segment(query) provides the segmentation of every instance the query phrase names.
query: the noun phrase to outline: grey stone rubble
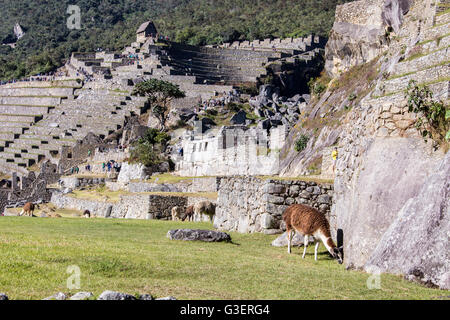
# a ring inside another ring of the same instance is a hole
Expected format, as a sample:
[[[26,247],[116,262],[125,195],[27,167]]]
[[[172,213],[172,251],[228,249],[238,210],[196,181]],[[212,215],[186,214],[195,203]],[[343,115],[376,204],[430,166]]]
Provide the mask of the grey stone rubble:
[[[112,291],[107,290],[100,294],[100,295],[97,300],[137,300],[137,298],[129,294]]]
[[[175,297],[169,296],[168,297],[158,298],[154,300],[167,301],[173,301],[177,300]]]
[[[6,294],[2,293],[0,293],[0,301],[4,301],[9,300],[8,296]]]
[[[153,296],[152,296],[149,294],[142,294],[144,295],[140,295],[138,299],[139,300],[143,300],[147,301],[154,300]]]
[[[215,231],[209,230],[203,230],[181,229],[171,230],[167,232],[167,237],[172,240],[193,241],[216,242],[230,242],[231,238],[229,234],[222,232]]]
[[[94,296],[91,292],[79,292],[72,296],[71,296],[69,300],[88,300]]]
[[[42,299],[43,300],[66,300],[67,298],[67,297],[64,293],[60,292],[59,292],[55,294],[46,298]]]

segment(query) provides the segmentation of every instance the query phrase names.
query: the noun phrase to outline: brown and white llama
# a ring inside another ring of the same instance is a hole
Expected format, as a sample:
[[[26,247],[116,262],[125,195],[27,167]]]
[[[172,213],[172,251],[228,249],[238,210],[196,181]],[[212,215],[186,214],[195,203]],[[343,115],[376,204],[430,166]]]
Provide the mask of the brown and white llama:
[[[201,215],[205,215],[209,217],[210,222],[214,221],[213,220],[213,216],[215,215],[216,205],[213,203],[209,201],[200,201],[194,205],[194,214],[199,217],[201,217]]]
[[[181,207],[176,206],[172,208],[171,211],[172,220],[174,221],[178,221],[182,220],[183,216],[183,211]]]
[[[31,202],[27,202],[24,206],[22,210],[19,215],[19,216],[23,216],[21,215],[25,214],[29,216],[33,216],[34,211],[36,206],[32,203]]]
[[[185,221],[187,219],[189,221],[193,221],[194,215],[194,205],[190,205],[192,206],[187,207],[185,211],[185,214],[182,220],[183,221]]]
[[[331,236],[329,223],[324,214],[321,213],[316,209],[306,205],[300,204],[295,204],[288,207],[283,214],[283,219],[286,225],[286,228],[288,240],[288,253],[291,254],[291,243],[295,230],[304,236],[304,251],[302,257],[304,259],[309,241],[309,237],[313,235],[315,242],[315,259],[317,262],[317,251],[321,240],[330,254],[341,264],[343,263],[342,248],[337,248],[332,239]]]

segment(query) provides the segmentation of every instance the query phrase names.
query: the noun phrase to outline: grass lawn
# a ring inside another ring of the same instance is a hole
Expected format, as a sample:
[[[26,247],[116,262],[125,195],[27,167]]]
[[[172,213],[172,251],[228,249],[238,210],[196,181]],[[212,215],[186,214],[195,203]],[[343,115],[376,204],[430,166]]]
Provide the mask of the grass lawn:
[[[151,192],[131,193],[127,191],[122,190],[116,191],[111,191],[107,189],[103,188],[95,188],[93,189],[79,190],[75,190],[71,193],[67,195],[69,196],[78,199],[92,200],[97,201],[102,201],[106,200],[108,202],[115,203],[120,201],[120,197],[124,195],[154,195],[163,196],[186,197],[201,197],[213,200],[217,200],[218,192],[200,192],[196,193],[176,192]]]
[[[212,224],[140,220],[90,219],[68,218],[53,219],[14,217],[0,217],[0,291],[8,294],[11,299],[41,299],[57,292],[74,293],[78,291],[90,291],[97,295],[106,290],[115,290],[132,294],[149,293],[157,297],[172,295],[179,299],[427,299],[448,296],[448,291],[426,288],[391,275],[381,275],[381,290],[369,290],[366,285],[369,275],[358,271],[346,271],[344,266],[330,259],[322,244],[320,248],[319,262],[314,261],[312,245],[305,260],[301,260],[299,247],[294,249],[294,254],[288,255],[285,248],[272,247],[270,243],[276,236],[230,233],[235,244],[170,241],[166,236],[168,230],[176,228],[212,228]],[[76,265],[81,269],[81,290],[70,290],[66,288],[67,266]]]

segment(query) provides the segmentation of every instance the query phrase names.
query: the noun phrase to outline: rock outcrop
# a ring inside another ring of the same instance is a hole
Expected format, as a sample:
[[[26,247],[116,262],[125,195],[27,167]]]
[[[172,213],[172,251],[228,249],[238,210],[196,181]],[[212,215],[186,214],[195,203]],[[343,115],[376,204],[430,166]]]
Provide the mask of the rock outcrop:
[[[396,217],[398,212],[409,199],[418,195],[423,185],[435,168],[439,160],[439,156],[427,151],[422,140],[417,139],[395,138],[376,138],[368,142],[368,148],[361,156],[351,181],[347,183],[338,178],[335,182],[335,200],[332,217],[336,217],[337,221],[330,221],[333,227],[336,222],[337,228],[343,230],[344,240],[345,262],[347,266],[361,268],[369,258],[384,234]],[[343,160],[338,166],[338,170],[346,170],[346,164]]]
[[[326,46],[325,63],[325,67],[328,73],[332,76],[336,76],[352,67],[369,61],[376,57],[382,50],[386,48],[387,43],[384,37],[385,33],[382,15],[382,7],[384,0],[361,0],[337,6],[335,20],[329,39]]]
[[[436,170],[423,185],[416,196],[409,199],[399,212],[396,218],[382,237],[365,266],[365,270],[369,272],[377,271],[404,274],[408,279],[417,280],[423,283],[449,290],[450,286],[450,151]]]
[[[194,241],[215,242],[230,242],[231,238],[229,234],[223,232],[219,232],[211,230],[203,230],[181,229],[175,230],[170,230],[167,235],[168,238],[172,240]]]

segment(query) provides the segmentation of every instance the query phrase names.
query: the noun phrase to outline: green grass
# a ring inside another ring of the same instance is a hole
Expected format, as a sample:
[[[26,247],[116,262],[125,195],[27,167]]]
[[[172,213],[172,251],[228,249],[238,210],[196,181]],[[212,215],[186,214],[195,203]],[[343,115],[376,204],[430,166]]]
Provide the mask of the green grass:
[[[97,295],[106,290],[115,290],[132,294],[149,293],[157,297],[172,295],[180,299],[430,299],[448,295],[447,291],[426,288],[392,275],[381,275],[381,290],[369,290],[366,285],[369,275],[359,271],[348,271],[329,257],[322,244],[319,250],[319,260],[314,262],[312,245],[305,259],[301,259],[299,247],[294,249],[293,254],[288,255],[285,248],[272,247],[270,243],[276,236],[230,233],[235,244],[172,241],[166,238],[168,230],[178,228],[211,228],[211,224],[140,220],[86,219],[68,218],[48,219],[17,217],[0,217],[0,291],[8,294],[11,299],[41,299],[60,291],[69,294],[79,291],[90,291]],[[67,279],[70,275],[66,273],[67,267],[75,264],[81,268],[81,289],[71,290],[66,288]]]
[[[98,189],[79,190],[75,190],[70,194],[68,196],[78,199],[92,200],[97,201],[102,201],[106,200],[108,202],[115,203],[120,201],[120,197],[124,195],[138,194],[145,195],[172,196],[177,197],[202,197],[207,198],[213,200],[217,200],[217,192],[200,192],[196,193],[174,192],[153,192],[131,193],[127,191],[123,190],[115,191],[111,191],[106,188],[96,188]]]
[[[189,177],[175,175],[171,173],[161,173],[163,174],[154,175],[149,179],[144,182],[146,182],[150,183],[165,184],[172,184],[191,181],[194,179],[208,178],[212,178],[209,176]],[[140,180],[134,180],[131,182],[140,182]]]

